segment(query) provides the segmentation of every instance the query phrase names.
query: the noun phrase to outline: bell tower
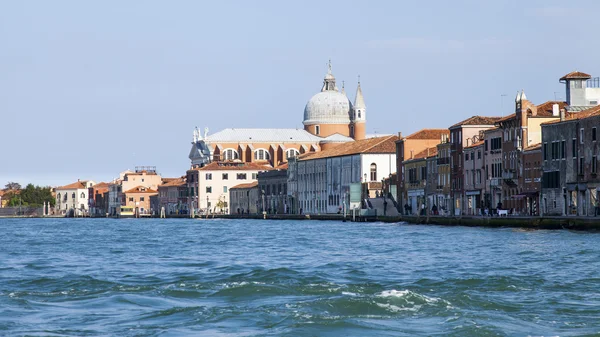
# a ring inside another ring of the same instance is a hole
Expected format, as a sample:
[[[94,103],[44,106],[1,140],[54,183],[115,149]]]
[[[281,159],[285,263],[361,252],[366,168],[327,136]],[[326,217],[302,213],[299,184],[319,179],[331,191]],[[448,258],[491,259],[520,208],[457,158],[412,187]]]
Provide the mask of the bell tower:
[[[353,107],[353,115],[351,128],[354,132],[351,136],[356,140],[361,140],[366,138],[366,108],[360,82],[360,75],[359,77],[358,84],[356,93],[355,100]]]

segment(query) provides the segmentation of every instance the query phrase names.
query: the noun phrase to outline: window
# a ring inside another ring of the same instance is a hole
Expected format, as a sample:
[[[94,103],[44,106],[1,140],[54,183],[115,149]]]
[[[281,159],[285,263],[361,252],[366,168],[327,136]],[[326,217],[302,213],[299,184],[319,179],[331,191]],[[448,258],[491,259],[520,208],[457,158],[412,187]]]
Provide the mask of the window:
[[[468,161],[469,161],[469,154],[467,151],[465,154],[465,162]]]
[[[246,180],[247,178],[247,174],[245,173],[238,173],[237,176],[237,180]]]
[[[596,141],[597,140],[597,136],[596,127],[593,127],[592,130],[592,141]]]
[[[298,150],[294,149],[288,149],[286,152],[286,158],[290,158],[295,157],[299,154]]]
[[[590,100],[588,105],[593,106],[594,106],[598,105],[598,101],[596,100]]]
[[[320,127],[321,126],[317,125],[315,127],[315,134],[318,135],[320,134]]]
[[[579,175],[583,175],[584,173],[584,157],[580,157],[579,160],[578,173]]]
[[[593,174],[597,173],[597,156],[592,156],[591,170]]]
[[[561,158],[564,159],[566,158],[566,141],[564,140],[562,140],[561,145]]]
[[[257,173],[252,173],[252,180],[256,180],[257,178]]]
[[[83,191],[80,196],[80,198],[85,198],[85,194]]]
[[[73,191],[72,195],[72,199],[75,199],[76,197],[75,193]]]
[[[582,80],[573,80],[572,83],[572,88],[574,88],[578,89],[582,88],[583,84],[582,86]]]
[[[373,181],[377,181],[377,165],[374,163],[373,162],[370,166],[370,180]]]
[[[205,177],[207,181],[208,180],[212,180],[212,173],[206,173]]]
[[[477,154],[477,159],[481,159],[481,151],[478,151]]]
[[[270,155],[268,151],[264,149],[256,149],[254,153],[254,159],[257,160],[270,160]]]
[[[212,187],[210,186],[206,186],[206,193],[212,193]]]
[[[133,202],[134,200],[133,196],[132,198],[131,196],[129,199],[129,202]]]
[[[222,176],[222,180],[228,180],[228,173],[223,173]]]
[[[223,186],[223,193],[227,193],[227,186]]]
[[[144,202],[145,201],[145,197],[140,197],[140,202]]]
[[[577,147],[576,140],[577,139],[573,138],[572,143],[572,157],[575,158],[577,157]]]
[[[232,149],[225,149],[223,153],[223,160],[232,160],[239,159],[239,156],[236,150]]]
[[[546,161],[547,159],[548,148],[547,143],[544,143],[543,146],[543,160]]]
[[[579,136],[580,140],[580,144],[584,144],[584,128],[581,128],[580,131]]]

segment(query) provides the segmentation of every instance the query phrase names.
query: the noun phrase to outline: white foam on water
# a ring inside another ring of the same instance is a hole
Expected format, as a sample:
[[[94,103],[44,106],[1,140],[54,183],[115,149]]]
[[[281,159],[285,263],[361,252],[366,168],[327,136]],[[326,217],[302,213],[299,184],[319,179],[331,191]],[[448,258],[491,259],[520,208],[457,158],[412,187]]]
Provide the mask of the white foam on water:
[[[444,303],[450,306],[450,303],[442,299],[428,296],[424,295],[408,290],[398,290],[392,289],[390,290],[386,290],[376,295],[377,297],[388,298],[396,298],[405,300],[407,303],[414,304],[414,299],[418,299],[427,303],[428,304]]]
[[[355,297],[359,296],[359,294],[351,292],[342,292],[342,295]]]
[[[377,306],[393,312],[398,312],[407,311],[416,312],[421,309],[421,305],[416,305],[412,307],[407,307],[405,308],[390,304],[381,303],[377,303]]]

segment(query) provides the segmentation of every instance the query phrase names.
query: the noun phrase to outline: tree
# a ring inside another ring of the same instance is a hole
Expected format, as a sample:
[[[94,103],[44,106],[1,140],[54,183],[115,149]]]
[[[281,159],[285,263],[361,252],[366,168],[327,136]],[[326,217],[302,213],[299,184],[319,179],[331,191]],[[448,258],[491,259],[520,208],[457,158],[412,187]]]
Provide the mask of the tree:
[[[49,203],[54,207],[55,199],[52,195],[51,188],[47,187],[34,186],[33,184],[28,184],[25,189],[21,190],[20,195],[22,205],[37,206],[42,206],[45,202]]]
[[[19,183],[15,182],[8,182],[5,186],[6,189],[9,190],[21,190],[21,185]]]

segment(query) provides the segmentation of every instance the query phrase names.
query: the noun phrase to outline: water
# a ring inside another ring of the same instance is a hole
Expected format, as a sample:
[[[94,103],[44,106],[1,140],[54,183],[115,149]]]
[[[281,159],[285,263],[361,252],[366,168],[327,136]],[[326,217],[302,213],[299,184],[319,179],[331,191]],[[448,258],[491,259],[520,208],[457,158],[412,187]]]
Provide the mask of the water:
[[[396,224],[302,221],[217,220],[0,219],[0,336],[169,336],[192,335],[225,336],[387,336],[600,336],[600,234],[563,231],[533,231],[456,227],[433,227]]]

